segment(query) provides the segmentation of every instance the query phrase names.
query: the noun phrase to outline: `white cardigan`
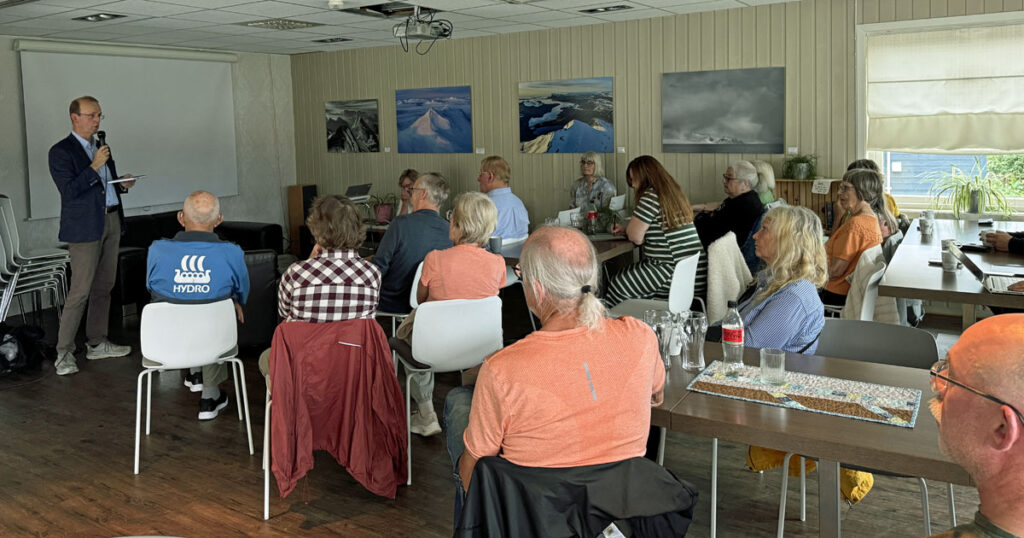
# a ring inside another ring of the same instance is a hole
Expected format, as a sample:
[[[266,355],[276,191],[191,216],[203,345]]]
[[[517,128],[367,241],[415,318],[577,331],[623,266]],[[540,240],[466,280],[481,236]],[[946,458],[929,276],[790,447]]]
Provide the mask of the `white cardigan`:
[[[721,320],[727,312],[727,302],[738,298],[753,280],[751,273],[744,260],[736,240],[735,234],[731,230],[708,246],[707,303],[707,318],[709,325]]]

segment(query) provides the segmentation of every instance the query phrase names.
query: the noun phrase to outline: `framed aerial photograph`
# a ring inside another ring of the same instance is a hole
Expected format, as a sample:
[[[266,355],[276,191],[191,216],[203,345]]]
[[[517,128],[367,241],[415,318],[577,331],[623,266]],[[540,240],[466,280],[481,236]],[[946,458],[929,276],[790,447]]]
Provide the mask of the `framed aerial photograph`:
[[[613,153],[614,134],[613,129],[613,77],[602,77],[551,81],[519,82],[519,118],[521,151],[525,153],[584,153],[590,151],[601,153]]]
[[[470,88],[469,86],[396,90],[396,107],[399,153],[473,153]]]
[[[330,101],[325,103],[325,113],[327,144],[327,151],[337,153],[379,152],[379,108],[377,99],[364,100]]]

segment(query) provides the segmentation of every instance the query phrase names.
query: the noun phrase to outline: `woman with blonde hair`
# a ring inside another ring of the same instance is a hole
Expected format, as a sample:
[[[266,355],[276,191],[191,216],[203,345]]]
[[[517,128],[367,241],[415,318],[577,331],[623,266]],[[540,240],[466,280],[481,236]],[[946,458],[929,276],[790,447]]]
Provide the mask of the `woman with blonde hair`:
[[[759,198],[763,204],[767,205],[775,200],[773,190],[775,186],[775,177],[774,170],[771,164],[765,161],[757,160],[752,162],[757,172],[758,179],[754,189],[758,194]]]
[[[675,265],[679,260],[699,252],[700,256],[694,293],[699,296],[705,295],[707,268],[706,257],[695,227],[693,211],[685,194],[659,161],[650,156],[641,156],[630,162],[627,168],[627,182],[634,190],[635,210],[627,226],[613,225],[612,233],[625,236],[634,244],[642,246],[642,260],[629,266],[614,278],[604,299],[607,306],[612,307],[627,299],[636,298],[644,299],[667,298]]]
[[[796,206],[781,206],[766,212],[761,229],[754,235],[757,256],[767,265],[758,275],[757,283],[740,301],[738,307],[746,328],[744,335],[746,345],[758,348],[778,348],[800,353],[814,353],[818,335],[824,327],[824,308],[817,291],[827,280],[827,268],[825,251],[821,241],[822,227],[817,215],[807,208]]]
[[[479,299],[496,296],[506,281],[506,270],[503,258],[484,249],[497,224],[497,208],[487,195],[479,192],[467,192],[456,197],[449,228],[449,237],[455,246],[444,250],[433,250],[424,258],[420,280],[417,284],[417,302],[422,303],[432,301],[460,299]],[[424,436],[435,435],[441,431],[432,402],[434,381],[432,373],[416,373],[411,376],[410,395],[418,405],[419,413],[413,415],[409,427],[412,432]],[[397,335],[411,344],[415,310],[398,327]]]
[[[591,151],[584,154],[579,161],[581,177],[575,181],[571,192],[570,209],[579,208],[584,213],[597,210],[608,206],[612,197],[616,196],[617,192],[616,188],[612,182],[604,176],[604,172],[602,160],[599,154]]]

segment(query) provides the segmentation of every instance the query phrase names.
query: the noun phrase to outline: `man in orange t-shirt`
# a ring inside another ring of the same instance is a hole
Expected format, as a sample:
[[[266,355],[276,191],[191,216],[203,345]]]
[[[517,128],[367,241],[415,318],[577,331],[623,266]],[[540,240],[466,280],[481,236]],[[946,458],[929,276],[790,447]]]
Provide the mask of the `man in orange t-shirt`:
[[[661,404],[665,375],[654,333],[641,322],[629,317],[607,319],[603,305],[593,294],[600,273],[592,245],[580,232],[569,228],[545,227],[535,232],[524,245],[521,258],[527,304],[543,323],[538,331],[489,357],[481,367],[476,386],[452,389],[446,400],[444,417],[448,448],[456,470],[456,522],[460,516],[463,492],[468,488],[475,463],[481,457],[499,455],[518,465],[538,467],[572,467],[614,462],[645,455],[652,406]]]

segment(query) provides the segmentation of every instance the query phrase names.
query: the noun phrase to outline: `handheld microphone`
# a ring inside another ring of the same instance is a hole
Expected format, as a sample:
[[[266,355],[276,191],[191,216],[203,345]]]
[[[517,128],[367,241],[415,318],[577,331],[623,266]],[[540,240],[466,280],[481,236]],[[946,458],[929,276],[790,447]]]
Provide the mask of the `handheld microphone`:
[[[97,147],[99,148],[103,147],[107,145],[106,140],[106,134],[104,130],[99,130],[96,134],[98,142]]]

